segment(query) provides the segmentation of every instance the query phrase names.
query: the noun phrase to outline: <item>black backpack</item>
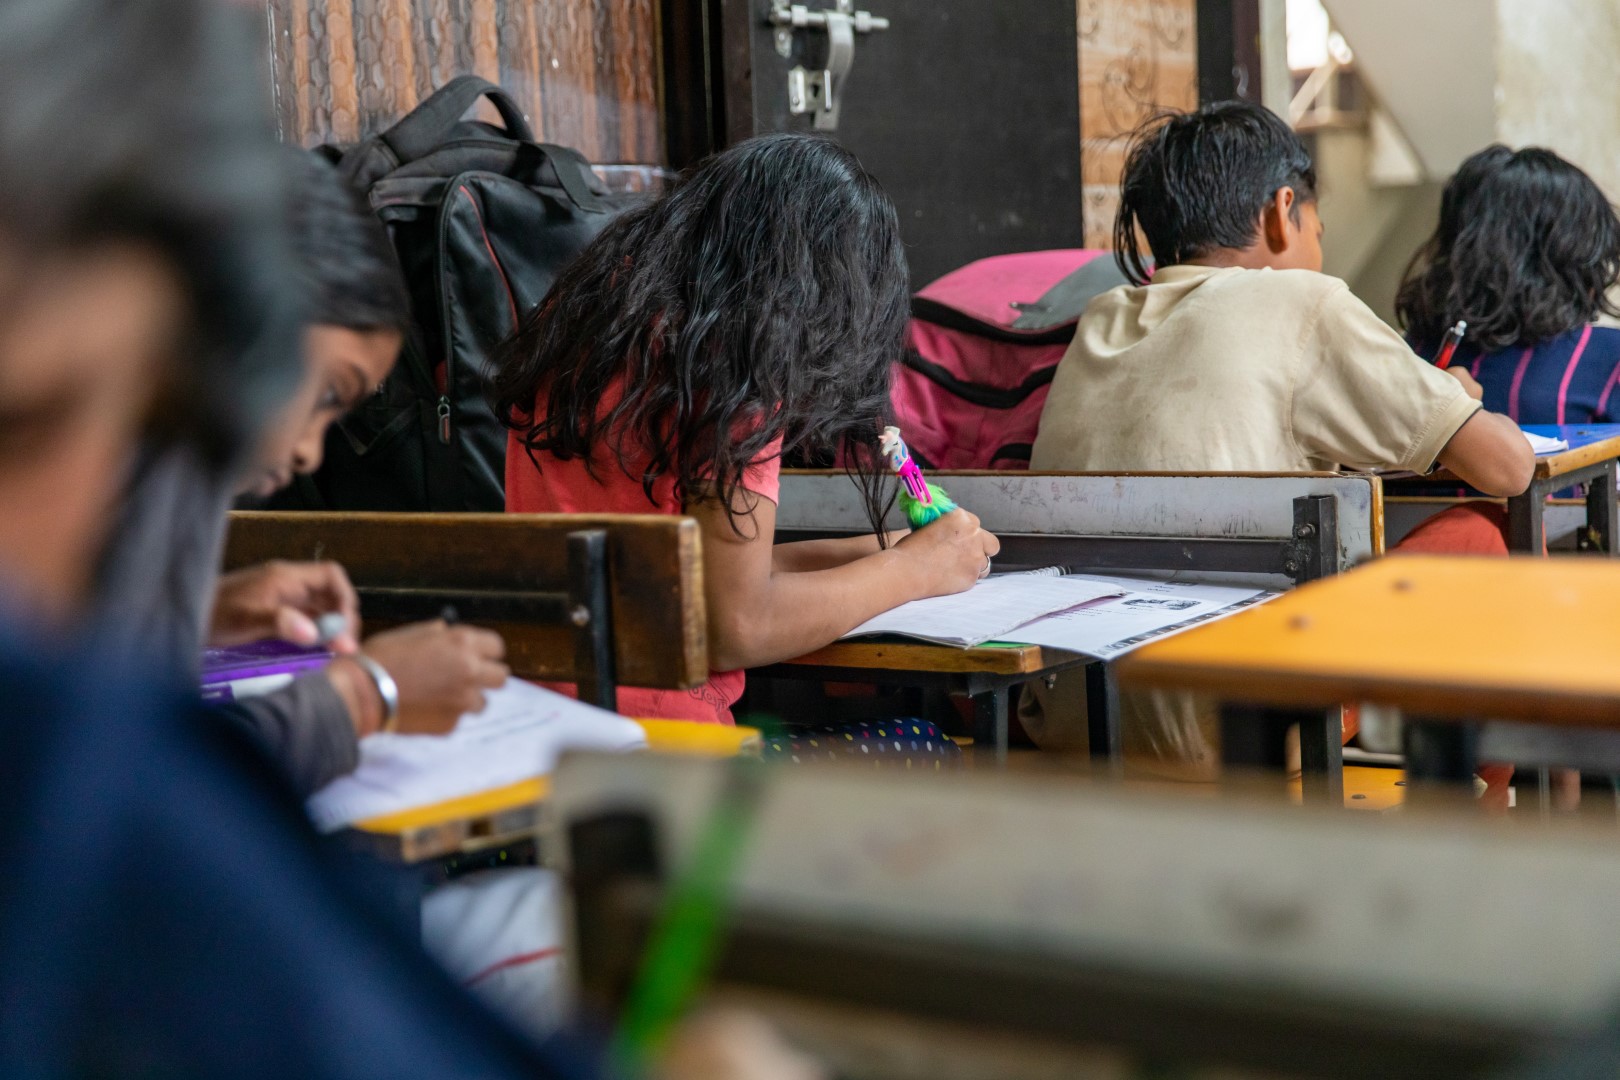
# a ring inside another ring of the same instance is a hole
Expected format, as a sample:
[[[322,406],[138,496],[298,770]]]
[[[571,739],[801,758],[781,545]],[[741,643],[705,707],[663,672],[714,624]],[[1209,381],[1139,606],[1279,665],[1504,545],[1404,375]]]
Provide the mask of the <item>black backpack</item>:
[[[446,84],[393,127],[340,155],[338,168],[368,199],[390,234],[409,286],[416,327],[385,386],[329,431],[322,468],[270,501],[276,508],[446,512],[503,510],[506,433],[486,399],[492,351],[543,298],[558,274],[630,200],[610,197],[584,158],[571,148],[535,143],[523,113],[503,91],[482,79],[465,75]],[[482,96],[495,103],[506,129],[462,118]]]

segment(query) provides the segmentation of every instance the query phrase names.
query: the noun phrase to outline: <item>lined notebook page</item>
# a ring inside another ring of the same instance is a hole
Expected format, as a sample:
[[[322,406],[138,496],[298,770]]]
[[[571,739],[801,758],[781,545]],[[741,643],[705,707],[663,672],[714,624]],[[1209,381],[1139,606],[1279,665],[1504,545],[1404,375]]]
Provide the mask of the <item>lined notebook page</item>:
[[[360,742],[360,763],[355,772],[332,782],[309,799],[306,808],[318,830],[329,831],[372,817],[414,809],[512,784],[550,773],[560,753],[570,750],[625,751],[646,746],[645,732],[631,720],[514,678],[502,687],[487,694],[485,710],[462,717],[454,731],[446,736],[376,734]]]
[[[1016,630],[1042,617],[1073,609],[1104,597],[1120,595],[1121,589],[1111,583],[1040,573],[1026,573],[990,577],[962,593],[910,602],[868,621],[846,635],[845,639],[876,634],[901,635],[935,643],[966,647],[1008,638]]]

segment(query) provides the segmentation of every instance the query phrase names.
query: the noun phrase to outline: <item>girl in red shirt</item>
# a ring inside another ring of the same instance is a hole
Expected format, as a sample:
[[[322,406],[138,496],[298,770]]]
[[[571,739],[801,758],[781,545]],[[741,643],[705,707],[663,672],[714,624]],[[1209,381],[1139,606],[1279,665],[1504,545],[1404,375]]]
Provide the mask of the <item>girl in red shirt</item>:
[[[505,347],[494,385],[496,412],[508,422],[507,509],[514,512],[621,512],[691,514],[702,528],[712,678],[690,693],[621,690],[620,708],[628,714],[728,723],[747,668],[790,659],[830,643],[877,613],[914,599],[966,590],[984,572],[1000,544],[960,509],[912,535],[886,536],[879,530],[887,492],[876,441],[888,412],[891,368],[900,357],[908,311],[908,274],[893,204],[853,156],[829,139],[779,133],[750,140],[711,158],[662,197],[622,215],[573,263]],[[843,459],[866,495],[875,532],[867,537],[774,545],[779,465],[783,456]]]

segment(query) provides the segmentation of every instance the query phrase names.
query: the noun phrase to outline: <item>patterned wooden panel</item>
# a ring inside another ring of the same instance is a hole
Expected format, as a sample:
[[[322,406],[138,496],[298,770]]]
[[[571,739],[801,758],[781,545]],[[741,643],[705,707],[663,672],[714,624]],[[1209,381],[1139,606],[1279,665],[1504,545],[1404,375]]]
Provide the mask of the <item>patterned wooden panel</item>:
[[[1161,108],[1190,109],[1198,105],[1196,0],[1077,0],[1082,154],[1083,213],[1086,247],[1110,248],[1127,135]]]
[[[660,164],[664,160],[657,105],[658,44],[655,0],[267,0],[276,108],[283,138],[306,145],[330,141],[346,145],[389,126],[435,88],[459,73],[476,73],[502,85],[515,97],[541,139],[576,147],[592,160]]]

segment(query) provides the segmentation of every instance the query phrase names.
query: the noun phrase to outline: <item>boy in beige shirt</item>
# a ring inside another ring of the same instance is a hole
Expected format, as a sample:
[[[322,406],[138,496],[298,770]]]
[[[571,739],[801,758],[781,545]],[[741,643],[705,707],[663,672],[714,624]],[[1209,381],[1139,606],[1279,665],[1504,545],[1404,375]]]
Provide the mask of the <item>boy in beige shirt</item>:
[[[1460,367],[1442,371],[1423,360],[1339,280],[1323,275],[1314,165],[1293,130],[1266,108],[1232,101],[1155,121],[1140,133],[1127,159],[1115,232],[1116,258],[1132,284],[1108,292],[1091,303],[1054,378],[1032,454],[1031,468],[1072,471],[1271,472],[1387,468],[1428,472],[1438,462],[1487,495],[1514,495],[1528,487],[1535,459],[1515,422],[1481,408],[1479,385]],[[1216,763],[1211,716],[1185,699],[1139,697],[1122,702],[1122,732],[1127,756],[1156,760],[1167,771],[1210,776]],[[1020,718],[1043,747],[1085,743],[1083,679],[1071,678],[1027,697]],[[1146,237],[1158,270],[1151,275],[1137,247],[1138,230]]]

